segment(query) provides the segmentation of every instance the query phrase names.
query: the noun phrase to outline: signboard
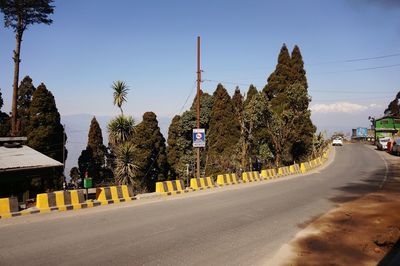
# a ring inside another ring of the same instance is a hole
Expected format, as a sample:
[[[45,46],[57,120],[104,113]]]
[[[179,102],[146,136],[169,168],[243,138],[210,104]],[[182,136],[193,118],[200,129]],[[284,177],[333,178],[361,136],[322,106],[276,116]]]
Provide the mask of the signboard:
[[[193,129],[193,147],[204,148],[205,146],[205,129]]]
[[[368,136],[368,132],[367,128],[362,128],[360,127],[356,129],[356,136],[359,137],[366,137]]]

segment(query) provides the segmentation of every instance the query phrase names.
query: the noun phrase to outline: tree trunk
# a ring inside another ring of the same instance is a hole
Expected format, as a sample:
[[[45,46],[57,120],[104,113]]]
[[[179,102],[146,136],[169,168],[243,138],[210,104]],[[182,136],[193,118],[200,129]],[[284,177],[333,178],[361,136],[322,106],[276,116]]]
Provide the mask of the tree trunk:
[[[11,127],[11,135],[13,136],[17,136],[18,134],[17,119],[17,104],[18,90],[19,74],[20,56],[20,52],[23,32],[22,25],[22,19],[18,17],[18,22],[16,34],[16,49],[14,50],[14,54],[13,58],[14,62],[14,70],[13,89],[12,106]]]

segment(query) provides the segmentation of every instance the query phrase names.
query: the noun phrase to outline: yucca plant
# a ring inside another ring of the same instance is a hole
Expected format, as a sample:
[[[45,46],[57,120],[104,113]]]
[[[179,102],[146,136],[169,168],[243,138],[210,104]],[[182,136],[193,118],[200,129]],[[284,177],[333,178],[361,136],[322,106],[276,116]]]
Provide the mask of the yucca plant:
[[[113,82],[112,86],[111,86],[113,90],[114,105],[116,105],[120,108],[121,112],[122,116],[123,114],[122,104],[127,101],[126,100],[127,94],[129,90],[128,87],[128,85],[123,81],[118,80],[118,81]]]
[[[109,142],[113,145],[117,145],[125,142],[130,139],[133,133],[134,127],[134,122],[133,117],[129,116],[120,115],[110,121],[107,126],[109,134]]]
[[[131,185],[136,186],[136,175],[138,167],[134,163],[134,146],[130,142],[126,142],[117,147],[116,154],[116,166],[114,170],[114,175],[118,184],[123,185]]]

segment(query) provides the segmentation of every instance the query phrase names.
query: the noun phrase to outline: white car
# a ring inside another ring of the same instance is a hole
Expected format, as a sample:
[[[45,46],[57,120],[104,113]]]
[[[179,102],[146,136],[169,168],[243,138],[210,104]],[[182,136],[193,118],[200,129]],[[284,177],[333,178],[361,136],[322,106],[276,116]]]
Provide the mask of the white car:
[[[335,138],[332,143],[332,146],[343,146],[343,142],[341,138]]]
[[[379,138],[377,142],[377,146],[378,150],[386,150],[387,148],[387,144],[390,140],[391,142],[391,138],[387,137],[382,137],[384,138]]]

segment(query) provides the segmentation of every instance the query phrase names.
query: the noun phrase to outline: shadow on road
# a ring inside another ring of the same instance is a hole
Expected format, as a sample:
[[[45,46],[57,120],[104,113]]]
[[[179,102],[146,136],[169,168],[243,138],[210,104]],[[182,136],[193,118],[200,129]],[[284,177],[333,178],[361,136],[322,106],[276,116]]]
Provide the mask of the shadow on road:
[[[380,185],[385,174],[385,168],[383,168],[378,170],[371,174],[363,173],[363,175],[367,177],[357,182],[352,182],[340,187],[336,188],[340,193],[336,196],[329,199],[335,203],[342,203],[355,200],[368,194],[375,191],[379,190]]]

